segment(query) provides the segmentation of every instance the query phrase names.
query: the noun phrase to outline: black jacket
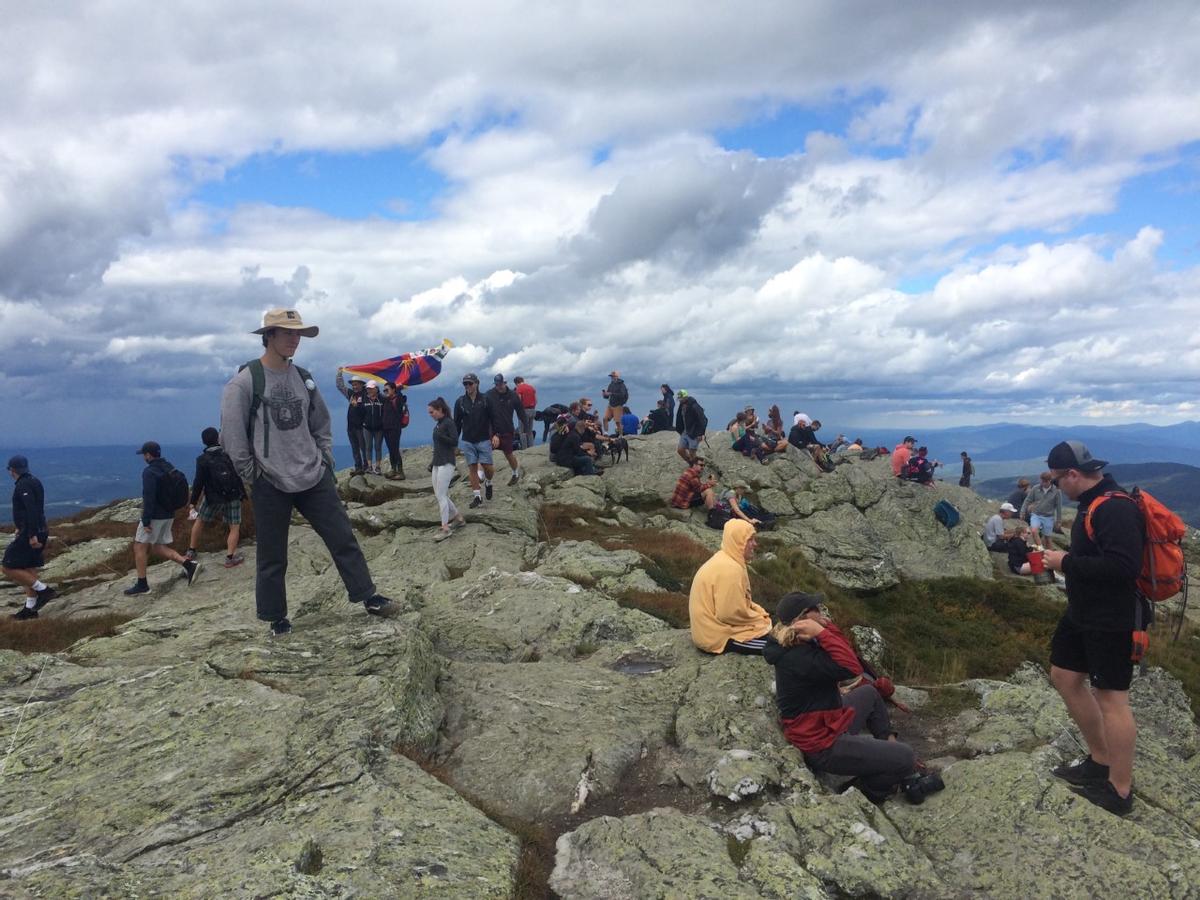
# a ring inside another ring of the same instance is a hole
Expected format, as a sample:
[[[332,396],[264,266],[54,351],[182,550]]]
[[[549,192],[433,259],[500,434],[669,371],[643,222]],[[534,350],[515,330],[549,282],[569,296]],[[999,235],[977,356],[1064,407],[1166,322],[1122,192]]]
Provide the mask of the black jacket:
[[[775,667],[776,699],[781,719],[789,719],[803,713],[842,709],[842,700],[839,683],[861,673],[861,666],[854,668],[844,665],[816,641],[805,641],[785,648],[768,635],[763,652],[763,660]],[[835,628],[836,635],[845,646],[843,653],[852,653],[843,635]]]
[[[458,442],[458,430],[452,418],[444,415],[435,425],[432,437],[433,453],[432,465],[437,466],[455,464],[455,452]]]
[[[363,428],[373,431],[383,431],[383,424],[385,400],[377,391],[374,401],[368,395],[362,402]]]
[[[607,402],[609,406],[622,406],[626,404],[629,396],[627,388],[623,380],[619,378],[613,378],[606,389],[607,393]]]
[[[698,439],[704,437],[705,421],[703,408],[690,396],[680,402],[676,416],[675,430],[679,433],[684,434],[693,439]]]
[[[1099,485],[1079,495],[1077,516],[1072,527],[1070,549],[1063,563],[1068,603],[1067,618],[1078,627],[1109,631],[1133,630],[1137,601],[1136,580],[1141,571],[1144,527],[1136,503],[1121,497],[1108,498],[1092,514],[1089,510],[1093,502],[1108,492],[1122,490],[1110,475],[1105,475]],[[1085,520],[1090,514],[1094,523],[1095,541],[1088,540]]]
[[[651,424],[648,433],[655,433],[661,431],[667,431],[671,430],[671,422],[669,412],[664,408],[656,408],[649,413],[648,418]]]
[[[407,397],[402,393],[398,391],[389,398],[383,399],[382,430],[392,432],[402,430],[403,417],[407,409]]]
[[[809,445],[819,443],[814,431],[810,425],[795,424],[790,430],[788,436],[788,442],[794,446],[803,449]]]
[[[41,481],[26,471],[18,477],[14,484],[12,500],[13,520],[17,530],[16,537],[27,544],[30,537],[37,536],[44,545],[48,530],[44,507],[44,489]]]
[[[557,465],[573,468],[575,457],[585,454],[582,448],[583,436],[577,429],[573,428],[564,435],[556,446],[553,458]]]
[[[164,508],[160,503],[158,497],[159,480],[174,467],[164,459],[158,458],[148,463],[143,471],[143,503],[141,521],[144,526],[148,527],[153,520],[171,519],[175,515],[172,511]]]
[[[475,401],[471,401],[465,393],[456,400],[453,411],[453,420],[462,440],[471,443],[479,443],[491,438],[490,416],[486,396],[482,393],[477,393]]]
[[[210,502],[226,502],[228,501],[214,500],[209,495],[207,490],[211,483],[210,465],[215,455],[225,453],[222,447],[218,446],[205,449],[196,459],[195,472],[189,500],[190,505],[195,506],[203,491]],[[244,486],[238,499],[246,499]],[[228,464],[232,467],[232,461]]]
[[[487,392],[485,397],[487,404],[490,427],[492,435],[503,435],[515,433],[514,416],[520,421],[521,402],[517,394],[511,388],[502,393],[494,387]]]

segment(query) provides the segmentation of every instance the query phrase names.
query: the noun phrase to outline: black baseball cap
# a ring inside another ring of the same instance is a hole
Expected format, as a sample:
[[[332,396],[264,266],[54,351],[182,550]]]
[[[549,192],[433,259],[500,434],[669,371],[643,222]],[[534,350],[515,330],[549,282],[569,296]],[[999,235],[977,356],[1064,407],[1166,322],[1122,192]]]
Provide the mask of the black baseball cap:
[[[21,455],[14,455],[8,460],[7,468],[11,469],[19,474],[24,474],[29,470],[27,457]]]
[[[161,447],[157,442],[151,441],[146,441],[136,452],[137,455],[149,454],[156,457],[161,456]]]
[[[790,623],[799,616],[813,609],[819,609],[826,601],[825,595],[821,593],[809,593],[796,591],[788,593],[781,598],[776,607],[776,616],[781,623]]]
[[[478,384],[479,380],[478,376],[474,373],[468,373],[463,376],[462,381],[463,384],[472,383]]]
[[[1047,459],[1047,468],[1054,470],[1074,469],[1081,472],[1092,472],[1097,471],[1108,465],[1107,461],[1093,458],[1086,445],[1079,441],[1071,440],[1061,442],[1052,448]]]

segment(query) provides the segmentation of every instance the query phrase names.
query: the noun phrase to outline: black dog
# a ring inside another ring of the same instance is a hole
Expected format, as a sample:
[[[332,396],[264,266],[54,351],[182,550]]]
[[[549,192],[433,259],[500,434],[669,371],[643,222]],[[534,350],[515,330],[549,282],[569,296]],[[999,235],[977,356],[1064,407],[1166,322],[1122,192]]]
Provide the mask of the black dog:
[[[612,464],[618,463],[623,452],[627,462],[629,459],[629,444],[625,437],[613,437],[607,444],[606,449],[610,456]]]

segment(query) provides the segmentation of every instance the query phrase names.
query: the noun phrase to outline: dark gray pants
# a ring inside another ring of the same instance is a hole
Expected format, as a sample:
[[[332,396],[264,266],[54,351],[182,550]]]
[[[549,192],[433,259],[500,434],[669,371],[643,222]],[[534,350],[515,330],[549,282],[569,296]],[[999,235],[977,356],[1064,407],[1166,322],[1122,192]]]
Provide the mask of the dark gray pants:
[[[355,469],[365,469],[368,461],[368,454],[366,432],[362,426],[348,425],[347,432],[354,460]]]
[[[915,753],[906,743],[886,740],[891,732],[890,718],[883,698],[871,684],[864,684],[843,696],[843,707],[854,709],[855,715],[850,727],[828,748],[819,752],[805,754],[806,759],[815,769],[837,775],[859,776],[866,792],[880,798],[889,794],[896,785],[915,771]],[[865,727],[872,736],[859,734]]]
[[[263,477],[256,478],[251,492],[255,519],[257,558],[256,585],[256,609],[259,620],[275,622],[288,616],[285,577],[287,568],[288,534],[293,510],[298,511],[310,524],[326,545],[346,587],[351,602],[364,602],[377,593],[369,570],[337,491],[333,474],[327,467],[324,475],[314,487],[298,493],[282,492]]]

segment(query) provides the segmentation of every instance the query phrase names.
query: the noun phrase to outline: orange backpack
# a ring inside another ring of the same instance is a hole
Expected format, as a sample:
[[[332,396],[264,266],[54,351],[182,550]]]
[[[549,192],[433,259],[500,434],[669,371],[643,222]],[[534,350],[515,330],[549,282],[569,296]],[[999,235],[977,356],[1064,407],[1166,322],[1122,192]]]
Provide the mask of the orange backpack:
[[[1119,491],[1107,492],[1094,501],[1085,514],[1085,530],[1089,540],[1095,540],[1092,516],[1100,504],[1113,497],[1123,497],[1134,502],[1139,509],[1144,527],[1144,543],[1142,568],[1137,580],[1138,589],[1151,601],[1161,602],[1187,589],[1187,574],[1181,541],[1186,532],[1186,525],[1178,516],[1150,494],[1135,488],[1129,494]]]

